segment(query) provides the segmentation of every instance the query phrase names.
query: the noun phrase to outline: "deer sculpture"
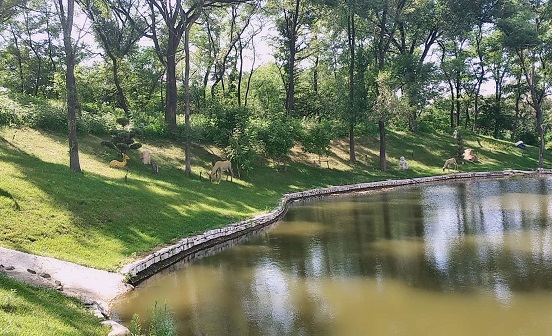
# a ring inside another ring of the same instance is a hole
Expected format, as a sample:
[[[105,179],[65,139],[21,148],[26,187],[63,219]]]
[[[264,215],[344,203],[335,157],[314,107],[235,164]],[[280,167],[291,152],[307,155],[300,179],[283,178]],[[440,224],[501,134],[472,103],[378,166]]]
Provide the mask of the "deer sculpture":
[[[445,171],[446,168],[449,172],[452,165],[457,171],[458,169],[458,165],[456,159],[454,157],[446,160],[445,163],[443,167],[443,171]]]
[[[112,160],[109,165],[112,168],[123,168],[125,167],[128,160],[130,160],[130,159],[126,153],[124,153],[122,154],[123,160],[122,162],[117,160]]]
[[[215,178],[217,182],[220,182],[222,177],[222,173],[226,171],[226,172],[230,171],[231,180],[232,182],[233,174],[232,167],[230,161],[226,160],[227,161],[216,161],[213,166],[212,170],[210,174],[210,181],[213,181],[213,178]]]

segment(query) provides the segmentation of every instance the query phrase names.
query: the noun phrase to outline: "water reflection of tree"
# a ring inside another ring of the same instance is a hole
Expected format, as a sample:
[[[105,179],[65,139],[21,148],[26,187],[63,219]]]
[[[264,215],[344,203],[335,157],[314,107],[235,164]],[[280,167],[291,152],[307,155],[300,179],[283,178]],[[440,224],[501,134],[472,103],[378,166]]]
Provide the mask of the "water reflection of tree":
[[[466,291],[481,287],[493,289],[499,282],[511,290],[521,290],[552,289],[552,263],[550,259],[550,247],[548,222],[549,206],[546,198],[542,198],[531,214],[523,213],[523,209],[497,204],[491,209],[486,208],[485,198],[497,197],[503,193],[537,193],[543,195],[549,190],[550,181],[544,179],[533,181],[521,180],[473,181],[446,186],[449,190],[438,190],[439,196],[424,202],[422,188],[443,188],[443,186],[416,188],[386,192],[366,196],[364,200],[355,200],[359,208],[337,210],[333,207],[316,206],[294,213],[288,220],[317,221],[333,227],[348,226],[345,221],[352,220],[358,223],[354,228],[339,235],[332,235],[331,229],[316,237],[323,252],[323,274],[329,276],[368,276],[400,279],[412,286],[431,290]],[[275,240],[274,247],[279,251],[285,251],[285,259],[294,274],[302,277],[310,275],[305,264],[312,263],[310,259],[302,259],[312,247],[312,237],[294,237],[283,243]],[[443,248],[424,248],[425,253],[398,254],[381,247],[378,241],[414,241],[429,246],[440,239],[446,240]],[[545,230],[532,235],[531,246],[515,246],[515,239],[505,236],[522,234],[520,230],[536,230]],[[487,236],[489,240],[480,239],[481,234]],[[431,202],[445,202],[437,205]]]

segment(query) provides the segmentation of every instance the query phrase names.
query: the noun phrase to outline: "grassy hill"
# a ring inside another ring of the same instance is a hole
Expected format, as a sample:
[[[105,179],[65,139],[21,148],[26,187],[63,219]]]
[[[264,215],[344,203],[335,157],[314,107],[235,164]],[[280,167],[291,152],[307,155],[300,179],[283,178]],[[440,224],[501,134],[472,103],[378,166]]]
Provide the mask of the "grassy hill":
[[[388,133],[388,172],[379,172],[378,141],[376,137],[358,138],[357,149],[358,164],[348,164],[348,147],[345,141],[333,142],[328,169],[325,163],[313,163],[317,158],[295,147],[285,170],[269,162],[259,162],[252,171],[233,182],[209,183],[207,174],[217,149],[198,146],[193,147],[191,178],[184,175],[184,153],[182,144],[165,141],[142,142],[160,166],[160,176],[154,175],[149,167],[140,163],[138,152],[131,152],[127,171],[108,168],[108,161],[119,158],[100,143],[102,139],[94,136],[79,137],[80,160],[84,175],[69,171],[67,142],[64,136],[28,129],[5,128],[0,130],[0,213],[0,246],[58,258],[97,268],[114,270],[135,257],[186,236],[192,235],[267,211],[274,207],[284,193],[321,187],[379,180],[443,174],[442,165],[445,159],[456,154],[456,142],[450,135],[434,134]],[[507,142],[471,135],[464,135],[464,147],[474,149],[481,162],[461,165],[459,171],[483,171],[509,169],[533,169],[537,167],[538,151],[530,146],[525,152]],[[405,172],[398,170],[399,156],[405,156],[411,168]]]

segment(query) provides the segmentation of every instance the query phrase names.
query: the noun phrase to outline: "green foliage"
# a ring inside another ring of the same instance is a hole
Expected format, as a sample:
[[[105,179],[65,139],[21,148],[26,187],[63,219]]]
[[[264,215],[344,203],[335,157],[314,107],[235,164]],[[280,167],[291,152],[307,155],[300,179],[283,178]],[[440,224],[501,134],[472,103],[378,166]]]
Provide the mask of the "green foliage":
[[[538,146],[539,144],[538,136],[535,131],[531,131],[525,130],[519,133],[517,139],[522,140],[525,144],[530,145]]]
[[[23,122],[21,111],[21,107],[10,99],[5,95],[0,95],[0,127],[5,126],[14,126],[21,125]]]
[[[162,308],[158,306],[156,301],[152,309],[149,330],[148,328],[149,336],[177,336],[176,323],[172,312],[168,310],[166,303]]]
[[[166,303],[162,308],[158,306],[158,302],[155,302],[152,308],[149,322],[149,326],[146,336],[177,336],[176,322],[172,312],[168,309]],[[139,315],[134,313],[129,330],[131,335],[132,336],[142,336],[142,327]]]
[[[229,140],[229,144],[225,149],[226,156],[238,170],[238,173],[241,177],[241,172],[249,173],[253,168],[253,163],[258,156],[256,147],[255,137],[251,131],[247,130],[243,132],[237,129]]]
[[[332,132],[331,125],[328,121],[324,121],[319,123],[316,123],[303,132],[301,140],[304,150],[310,153],[316,154],[320,156],[324,155],[328,155],[329,151],[330,142],[332,138]]]
[[[264,153],[269,157],[274,159],[279,160],[287,156],[290,150],[294,145],[295,141],[297,138],[297,126],[291,120],[284,117],[277,118],[272,118],[261,123],[258,128],[258,138],[262,144]]]
[[[120,127],[110,130],[111,139],[107,141],[105,140],[100,143],[109,148],[113,149],[117,149],[121,154],[126,153],[130,150],[135,150],[141,148],[142,144],[135,142],[134,138],[141,133],[139,129],[129,129],[129,124],[130,122],[128,118],[121,117],[116,119],[116,121]]]
[[[141,112],[134,112],[133,115],[133,123],[137,129],[141,129],[143,136],[155,138],[165,137],[168,133],[163,113],[159,112],[150,114],[148,114]]]
[[[109,133],[110,126],[114,117],[109,113],[105,114],[93,113],[85,112],[83,111],[80,116],[77,120],[77,131],[81,134],[87,134],[104,135]]]
[[[207,138],[210,142],[214,143],[221,147],[227,147],[230,143],[230,139],[235,131],[243,132],[249,123],[249,116],[251,115],[251,111],[247,108],[243,107],[224,107],[218,104],[214,104],[207,112],[207,117],[209,121],[205,130]]]
[[[39,129],[61,133],[67,131],[67,113],[63,106],[59,105],[52,105],[47,103],[35,105],[26,116],[26,124],[31,127]],[[78,123],[77,128],[78,130]]]
[[[478,122],[478,130],[483,134],[490,135],[501,139],[507,131],[513,131],[514,117],[510,110],[503,105],[505,104],[497,105],[494,99],[484,99],[482,104],[479,109]]]
[[[131,321],[131,325],[130,325],[129,329],[131,336],[141,336],[142,334],[142,329],[139,315],[138,314],[134,314]]]

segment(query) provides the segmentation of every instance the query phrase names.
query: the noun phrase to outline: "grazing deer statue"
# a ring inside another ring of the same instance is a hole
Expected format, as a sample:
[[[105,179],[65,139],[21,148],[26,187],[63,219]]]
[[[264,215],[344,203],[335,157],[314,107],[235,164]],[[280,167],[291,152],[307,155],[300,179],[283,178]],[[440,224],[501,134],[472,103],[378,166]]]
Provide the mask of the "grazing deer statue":
[[[458,165],[456,159],[454,157],[446,160],[445,163],[443,167],[443,171],[445,171],[446,168],[449,172],[450,170],[450,166],[452,166],[456,169],[454,170],[458,170]]]
[[[152,170],[155,175],[159,175],[159,166],[156,162],[152,160],[151,162],[152,168]]]
[[[112,168],[123,168],[125,167],[127,162],[130,158],[128,157],[126,153],[123,153],[123,161],[112,160],[109,165]]]
[[[213,178],[216,178],[217,182],[221,182],[222,173],[226,171],[226,172],[230,171],[231,180],[232,182],[233,177],[233,173],[231,163],[231,162],[227,160],[225,161],[216,161],[213,165],[212,172],[211,170],[210,177],[210,181],[213,181]]]

